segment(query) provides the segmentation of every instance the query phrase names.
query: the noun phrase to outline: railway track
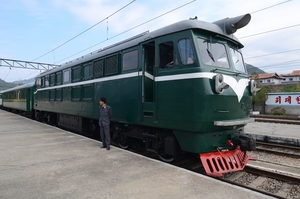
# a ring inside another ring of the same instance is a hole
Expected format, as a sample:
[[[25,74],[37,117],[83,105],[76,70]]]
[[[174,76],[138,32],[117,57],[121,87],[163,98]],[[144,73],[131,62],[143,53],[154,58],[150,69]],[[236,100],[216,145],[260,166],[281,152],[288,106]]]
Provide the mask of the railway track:
[[[235,173],[230,176],[222,178],[222,181],[246,188],[257,192],[277,198],[299,198],[300,196],[296,193],[300,183],[300,178],[265,170],[264,169],[246,166],[244,171]]]
[[[300,159],[300,148],[298,147],[289,146],[276,144],[266,143],[261,142],[257,142],[256,145],[256,151],[260,151],[274,154],[284,156],[296,158]]]
[[[219,180],[257,192],[270,196],[277,198],[300,198],[300,177],[285,174],[285,172],[279,172],[273,171],[267,168],[252,166],[246,166],[244,171],[230,173],[225,175],[221,178],[216,178]],[[186,155],[177,159],[177,161],[167,164],[170,164],[199,174],[206,175],[203,167],[202,167],[198,156],[191,154],[186,154]],[[138,150],[137,154],[138,153],[147,157],[161,161],[155,154],[146,152],[142,150]],[[136,153],[136,150],[130,150]]]
[[[262,116],[264,117],[256,116],[250,116],[255,119],[255,122],[261,122],[276,123],[289,124],[300,125],[300,118],[281,117],[274,117]]]

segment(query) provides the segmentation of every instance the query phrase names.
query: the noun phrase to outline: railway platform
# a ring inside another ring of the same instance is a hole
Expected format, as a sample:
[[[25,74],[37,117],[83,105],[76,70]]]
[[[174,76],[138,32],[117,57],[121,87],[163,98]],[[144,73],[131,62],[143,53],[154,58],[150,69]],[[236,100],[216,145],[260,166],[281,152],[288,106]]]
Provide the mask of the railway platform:
[[[279,123],[259,122],[253,122],[255,123],[250,123],[245,126],[245,133],[251,136],[257,140],[259,141],[263,141],[272,143],[287,144],[285,145],[299,146],[300,148],[300,125],[284,124]]]
[[[0,110],[0,198],[115,198],[173,198],[208,198],[255,199],[270,198],[270,197],[219,181],[215,179],[185,170],[114,147],[109,151],[100,148],[101,143],[81,136],[4,111]]]

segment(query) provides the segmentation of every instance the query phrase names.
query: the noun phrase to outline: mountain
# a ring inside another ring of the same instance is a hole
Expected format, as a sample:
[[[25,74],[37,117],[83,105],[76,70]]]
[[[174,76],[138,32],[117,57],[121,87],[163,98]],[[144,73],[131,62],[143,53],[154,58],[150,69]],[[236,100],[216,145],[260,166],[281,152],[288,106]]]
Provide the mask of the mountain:
[[[4,80],[0,79],[0,90],[4,90],[17,86],[16,84],[12,83],[5,82]]]
[[[18,85],[21,85],[33,82],[35,81],[35,78],[32,78],[27,80],[22,80],[11,82]]]
[[[266,72],[250,64],[245,63],[247,70],[249,75],[252,75],[254,73],[261,74],[265,74]]]

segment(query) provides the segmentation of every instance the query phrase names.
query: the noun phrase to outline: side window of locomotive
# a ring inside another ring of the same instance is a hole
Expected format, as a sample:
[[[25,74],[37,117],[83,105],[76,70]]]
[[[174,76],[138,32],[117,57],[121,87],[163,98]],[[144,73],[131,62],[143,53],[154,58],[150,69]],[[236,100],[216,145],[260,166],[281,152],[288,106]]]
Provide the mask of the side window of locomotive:
[[[66,84],[64,83],[69,83],[70,81],[70,70],[67,70],[63,71],[63,83]]]
[[[123,71],[127,71],[135,69],[137,69],[138,65],[138,52],[137,50],[133,50],[135,51],[128,52],[124,54],[122,59],[123,67]]]
[[[87,63],[83,64],[83,78],[84,80],[91,79],[93,75],[93,67],[92,62]]]
[[[173,64],[177,64],[176,59],[176,55],[174,53],[174,47],[173,42],[164,42],[166,43],[161,43],[159,46],[159,67],[162,68],[171,68],[175,65]]]
[[[242,54],[238,51],[234,49],[230,48],[230,52],[231,56],[234,66],[235,69],[244,73],[247,73],[244,63],[242,56]]]
[[[81,80],[81,66],[79,65],[72,68],[72,82],[77,82]]]
[[[202,61],[204,64],[218,67],[225,68],[229,68],[229,64],[226,51],[224,45],[220,43],[212,43],[208,40],[203,40],[205,39],[198,38],[198,44]]]
[[[185,38],[187,39],[182,39],[178,42],[178,46],[181,59],[181,61],[183,65],[187,65],[195,63],[195,58],[194,51],[192,45],[192,44],[189,38]]]
[[[117,73],[118,71],[118,55],[112,55],[112,56],[105,58],[105,67],[104,72],[105,70],[105,75],[112,75]]]

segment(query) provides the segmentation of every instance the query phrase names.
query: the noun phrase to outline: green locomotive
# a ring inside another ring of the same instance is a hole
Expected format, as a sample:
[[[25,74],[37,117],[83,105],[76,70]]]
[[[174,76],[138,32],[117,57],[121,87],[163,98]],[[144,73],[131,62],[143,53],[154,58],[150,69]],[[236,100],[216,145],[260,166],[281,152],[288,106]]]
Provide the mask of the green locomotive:
[[[49,122],[64,128],[84,133],[91,133],[98,134],[99,98],[105,96],[113,110],[111,133],[112,138],[123,148],[127,148],[132,138],[143,140],[147,150],[157,153],[162,160],[171,161],[179,154],[186,152],[199,154],[203,165],[208,175],[220,176],[224,173],[243,169],[249,158],[246,152],[255,148],[255,141],[243,135],[243,127],[252,120],[249,118],[252,96],[257,90],[254,81],[250,81],[244,65],[243,58],[240,50],[243,46],[233,34],[238,29],[246,26],[252,17],[248,14],[233,18],[227,18],[216,22],[210,23],[192,19],[179,22],[151,32],[146,32],[118,43],[99,50],[43,73],[36,77],[33,110],[37,120]]]

